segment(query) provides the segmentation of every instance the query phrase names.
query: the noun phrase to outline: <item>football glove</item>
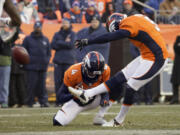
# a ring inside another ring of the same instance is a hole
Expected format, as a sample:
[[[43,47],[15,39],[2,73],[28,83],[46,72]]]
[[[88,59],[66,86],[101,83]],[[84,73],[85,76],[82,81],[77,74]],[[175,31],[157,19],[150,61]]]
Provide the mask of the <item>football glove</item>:
[[[76,48],[80,49],[80,52],[84,47],[84,46],[88,45],[88,39],[83,39],[79,40],[76,40],[75,43]]]

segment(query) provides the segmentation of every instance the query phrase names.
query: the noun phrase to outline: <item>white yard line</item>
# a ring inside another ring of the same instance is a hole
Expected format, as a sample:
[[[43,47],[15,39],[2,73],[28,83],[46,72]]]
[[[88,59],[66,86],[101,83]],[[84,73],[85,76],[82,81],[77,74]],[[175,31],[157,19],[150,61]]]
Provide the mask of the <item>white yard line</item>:
[[[45,108],[36,107],[32,108],[11,108],[1,109],[0,112],[6,111],[4,112],[8,111],[12,111],[27,110],[57,110],[62,107],[51,107]],[[156,105],[133,105],[132,108],[167,108],[168,107],[169,108],[180,107],[180,105],[168,105],[164,104],[162,105],[158,104]],[[116,108],[120,109],[121,105],[122,104],[115,104],[110,108]]]
[[[63,131],[47,132],[24,132],[8,133],[0,133],[0,135],[180,135],[180,130],[120,130],[114,129],[116,130],[98,130],[88,131],[90,130],[86,131]]]
[[[52,116],[57,113],[56,112],[56,111],[52,113],[40,113],[26,114],[0,114],[0,118],[7,117],[25,117],[40,116]],[[152,114],[152,112],[140,112],[137,114],[132,114],[134,115],[138,115],[139,117],[139,114],[148,114],[146,115],[150,114],[154,116],[161,116],[163,114],[172,114],[173,116],[174,112],[157,112]],[[97,113],[95,112],[83,112],[78,115],[94,115]],[[117,112],[108,112],[104,115],[117,115]],[[180,116],[180,112],[179,114],[175,114],[179,116]],[[130,112],[129,115],[131,115]]]

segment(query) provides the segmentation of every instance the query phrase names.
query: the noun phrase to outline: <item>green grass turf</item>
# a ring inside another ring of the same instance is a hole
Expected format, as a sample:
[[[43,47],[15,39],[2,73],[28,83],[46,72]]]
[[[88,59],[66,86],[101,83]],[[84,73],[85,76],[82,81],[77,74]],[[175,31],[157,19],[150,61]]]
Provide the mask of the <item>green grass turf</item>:
[[[96,112],[99,110],[97,109],[81,113],[77,118],[68,125],[64,127],[53,127],[52,125],[52,121],[53,115],[57,112],[59,108],[30,108],[4,109],[0,109],[0,133],[15,132],[28,132],[32,131],[35,132],[54,131],[58,131],[91,130],[109,130],[113,129],[114,130],[122,129],[127,130],[139,130],[143,129],[148,130],[180,130],[180,105],[160,105],[146,106],[142,105],[140,106],[133,106],[130,110],[128,114],[123,127],[113,128],[105,128],[98,126],[94,126],[92,123],[94,117]],[[120,110],[120,106],[118,103],[117,105],[113,105],[111,109],[109,110],[107,115],[104,117],[108,120],[114,118],[119,111]]]

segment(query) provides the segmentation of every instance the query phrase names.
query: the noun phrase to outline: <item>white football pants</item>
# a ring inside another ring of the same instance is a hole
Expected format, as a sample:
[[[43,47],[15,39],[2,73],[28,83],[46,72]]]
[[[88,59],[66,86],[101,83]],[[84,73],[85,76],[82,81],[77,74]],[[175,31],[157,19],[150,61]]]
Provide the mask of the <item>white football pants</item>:
[[[132,88],[137,91],[137,90],[150,81],[161,72],[167,63],[167,58],[165,61],[163,65],[161,66],[160,67],[157,63],[157,67],[155,66],[154,65],[155,62],[153,61],[143,59],[140,55],[139,57],[136,58],[131,62],[123,69],[122,70],[122,71],[124,74],[127,80],[127,84]],[[147,73],[151,74],[151,76],[149,76],[149,78],[139,80],[135,78],[140,78],[146,74],[147,76]],[[153,70],[152,68],[153,66]],[[159,70],[156,70],[157,69]]]
[[[79,106],[73,99],[64,104],[60,110],[59,109],[56,115],[55,118],[61,125],[65,125],[69,124],[72,120],[76,118],[76,117],[80,112],[92,109],[94,109],[100,105],[101,96],[100,95],[96,96],[96,97],[93,102],[88,105],[84,106]]]

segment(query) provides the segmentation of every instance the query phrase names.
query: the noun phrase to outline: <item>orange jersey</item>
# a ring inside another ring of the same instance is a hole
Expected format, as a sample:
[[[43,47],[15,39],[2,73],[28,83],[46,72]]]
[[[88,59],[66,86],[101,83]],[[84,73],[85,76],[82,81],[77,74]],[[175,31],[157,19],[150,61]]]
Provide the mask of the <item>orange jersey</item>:
[[[165,42],[159,31],[161,31],[160,30],[156,24],[151,20],[147,17],[140,14],[138,14],[126,18],[121,21],[120,25],[120,29],[128,30],[131,34],[129,39],[130,39],[133,44],[138,48],[139,48],[142,58],[153,61],[156,59],[154,58],[163,57],[165,60],[168,56],[168,52],[167,51]],[[161,56],[162,55],[164,56]]]
[[[66,86],[70,86],[76,88],[76,87],[80,87],[84,89],[87,89],[92,88],[99,85],[100,84],[106,81],[110,78],[110,68],[106,63],[103,74],[98,78],[97,82],[94,83],[90,86],[89,86],[83,82],[82,74],[81,69],[82,63],[78,63],[78,64],[73,65],[68,69],[66,71],[64,75],[64,83]]]

